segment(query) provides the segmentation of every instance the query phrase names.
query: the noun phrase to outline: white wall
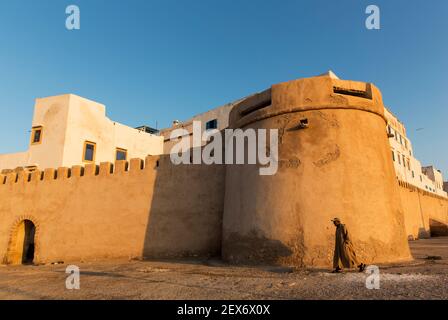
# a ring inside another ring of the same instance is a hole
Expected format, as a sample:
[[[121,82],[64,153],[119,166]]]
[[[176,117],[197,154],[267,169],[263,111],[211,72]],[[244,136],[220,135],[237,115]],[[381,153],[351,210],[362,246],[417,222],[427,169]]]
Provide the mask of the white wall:
[[[28,152],[23,152],[19,153],[9,154],[4,154],[0,155],[0,170],[5,169],[14,169],[18,167],[22,167],[27,165],[28,161]]]
[[[441,196],[447,196],[447,193],[443,189],[443,178],[441,174],[433,168],[433,175],[436,177],[434,181],[423,172],[421,162],[414,157],[414,152],[411,141],[406,137],[406,130],[404,126],[389,110],[385,109],[385,115],[388,120],[388,124],[392,129],[393,137],[389,138],[391,149],[395,157],[394,165],[397,178],[405,182],[407,182],[423,190],[437,194]],[[406,159],[406,166],[403,165],[403,154]],[[407,163],[408,159],[410,163],[410,170],[408,167]],[[400,143],[399,135],[401,135],[402,139]],[[397,160],[399,156],[401,160]],[[414,176],[412,176],[412,172],[414,172]],[[439,182],[436,185],[435,181]]]
[[[42,126],[42,132],[41,143],[37,144],[30,144],[28,151],[29,156],[28,165],[35,165],[42,169],[47,168],[55,168],[59,166],[63,163],[63,149],[65,141],[65,133],[67,129],[67,123],[70,95],[64,95],[52,97],[36,99],[32,124],[32,127],[38,126]]]
[[[63,167],[69,167],[76,165],[83,164],[84,141],[96,142],[96,148],[95,163],[115,161],[116,148],[126,149],[128,159],[135,158],[145,158],[148,154],[157,155],[163,153],[163,137],[149,134],[113,121],[106,117],[106,109],[104,105],[95,102],[72,94],[38,99],[36,101],[32,126],[42,126],[42,142],[38,144],[31,144],[27,152],[15,154],[0,155],[0,169],[13,169],[20,166],[26,166],[37,165],[39,169]]]
[[[107,118],[105,112],[105,106],[101,104],[73,95],[70,96],[70,107],[67,125],[64,150],[63,165],[68,167],[77,164],[82,163],[83,150],[85,141],[96,142],[96,151],[95,162],[98,163],[107,161],[111,162],[115,162],[115,157],[116,147],[128,150],[128,159],[133,158],[143,158],[150,154],[157,155],[163,153],[163,137],[149,134],[121,124],[113,121]]]
[[[168,128],[163,129],[159,132],[164,138],[165,141],[164,146],[164,153],[167,154],[171,153],[171,148],[178,142],[174,141],[170,141],[170,135],[173,130],[182,128],[189,132],[190,138],[190,145],[193,145],[192,137],[193,127],[193,121],[201,121],[201,134],[206,130],[206,123],[211,120],[217,119],[218,130],[222,130],[228,128],[230,111],[234,108],[233,107],[243,99],[241,99],[234,102],[224,105],[203,113],[197,115],[193,117],[188,120],[182,122],[178,125]],[[202,142],[202,146],[206,144],[205,142]]]

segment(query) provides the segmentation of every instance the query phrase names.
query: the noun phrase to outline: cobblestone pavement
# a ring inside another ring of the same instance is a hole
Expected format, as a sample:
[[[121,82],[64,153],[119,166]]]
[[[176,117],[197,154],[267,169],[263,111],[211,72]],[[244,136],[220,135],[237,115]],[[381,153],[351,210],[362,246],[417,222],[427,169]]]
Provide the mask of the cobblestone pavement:
[[[80,290],[67,290],[65,284],[68,274],[64,273],[67,265],[18,266],[0,266],[0,299],[448,299],[448,236],[410,242],[415,261],[406,264],[380,266],[380,290],[370,290],[366,288],[366,274],[354,272],[339,274],[332,274],[327,270],[295,270],[277,267],[239,267],[227,265],[217,260],[200,261],[115,261],[77,264],[81,269]],[[436,258],[427,260],[428,256],[441,256],[441,261]]]

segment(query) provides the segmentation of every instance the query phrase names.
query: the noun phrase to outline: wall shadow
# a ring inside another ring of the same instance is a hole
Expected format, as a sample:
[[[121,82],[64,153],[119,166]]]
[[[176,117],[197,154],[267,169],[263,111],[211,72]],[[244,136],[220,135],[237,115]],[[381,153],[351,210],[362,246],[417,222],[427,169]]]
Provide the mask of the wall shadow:
[[[149,205],[148,220],[144,239],[143,252],[143,259],[171,259],[191,257],[198,258],[221,257],[222,225],[224,202],[225,178],[225,165],[184,164],[174,165],[171,161],[169,154],[156,157],[149,165],[154,166],[155,176],[153,193]]]
[[[430,236],[433,237],[437,237],[448,236],[448,225],[439,221],[432,219],[429,220],[430,228]]]

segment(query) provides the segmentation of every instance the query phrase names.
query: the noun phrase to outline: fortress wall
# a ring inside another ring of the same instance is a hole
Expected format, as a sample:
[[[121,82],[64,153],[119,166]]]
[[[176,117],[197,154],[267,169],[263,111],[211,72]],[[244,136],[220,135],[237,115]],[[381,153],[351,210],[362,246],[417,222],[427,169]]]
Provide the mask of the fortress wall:
[[[406,232],[409,239],[413,239],[426,238],[430,236],[444,235],[448,235],[448,199],[432,194],[409,184],[400,181],[400,195],[403,207],[405,220]]]
[[[325,77],[298,80],[273,86],[271,98],[267,91],[254,98],[235,107],[231,114],[231,128],[279,129],[279,170],[275,176],[259,176],[257,165],[227,167],[226,178],[226,194],[223,227],[223,257],[234,262],[263,262],[301,266],[328,266],[332,264],[335,228],[330,221],[337,216],[346,224],[360,259],[366,263],[381,263],[411,260],[404,224],[404,217],[387,137],[380,91],[369,84],[333,80]],[[366,98],[348,95],[353,92],[370,96]],[[298,125],[306,119],[309,125],[301,129]],[[336,88],[342,88],[348,94],[336,94]],[[266,103],[255,100],[266,99]]]
[[[225,182],[225,165],[172,165],[169,156],[161,156],[160,168],[158,172],[151,203],[151,213],[144,250],[145,257],[161,257],[183,255],[212,255],[217,256],[221,255],[222,222],[224,202]]]
[[[193,254],[206,255],[220,253],[223,181],[224,166],[173,166],[168,157],[147,157],[144,163],[141,159],[132,159],[129,163],[125,161],[118,161],[112,166],[109,162],[98,165],[75,166],[71,168],[47,169],[43,172],[13,172],[0,176],[0,257],[3,263],[9,263],[14,254],[13,245],[19,223],[25,219],[31,220],[36,226],[36,250],[34,263],[45,263],[59,261],[74,261],[124,257],[181,256]],[[207,179],[199,178],[207,175]]]

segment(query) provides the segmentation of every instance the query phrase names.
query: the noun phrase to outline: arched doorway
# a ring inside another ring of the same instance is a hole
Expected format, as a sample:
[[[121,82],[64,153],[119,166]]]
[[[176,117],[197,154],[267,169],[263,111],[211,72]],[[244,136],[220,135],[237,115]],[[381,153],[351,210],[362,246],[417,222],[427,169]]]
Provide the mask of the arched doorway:
[[[34,260],[35,248],[35,240],[36,228],[34,224],[31,220],[25,219],[18,224],[13,232],[9,248],[8,253],[7,263],[12,264],[32,264]]]
[[[33,222],[29,220],[24,220],[24,226],[25,232],[23,248],[22,261],[23,264],[32,264],[34,259],[34,255],[35,243],[34,241],[35,237],[35,230],[36,230],[35,226]]]

